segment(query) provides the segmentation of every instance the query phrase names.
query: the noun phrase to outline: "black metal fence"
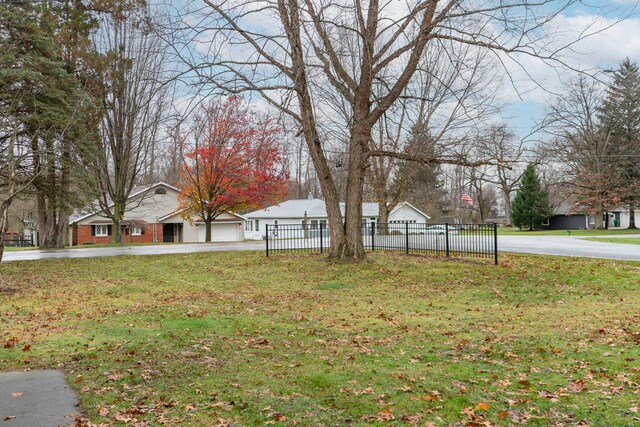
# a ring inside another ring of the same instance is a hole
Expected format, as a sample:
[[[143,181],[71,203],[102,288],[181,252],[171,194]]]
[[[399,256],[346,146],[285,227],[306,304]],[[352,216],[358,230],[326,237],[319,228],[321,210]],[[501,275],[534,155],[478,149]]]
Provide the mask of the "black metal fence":
[[[365,249],[372,252],[379,251],[402,251],[406,253],[442,255],[449,257],[479,257],[493,259],[494,263],[498,264],[497,224],[439,224],[399,222],[395,223],[377,223],[373,222],[362,226],[363,242]],[[324,223],[312,224],[266,224],[266,252],[267,256],[277,253],[290,252],[325,253],[330,246],[330,231]]]

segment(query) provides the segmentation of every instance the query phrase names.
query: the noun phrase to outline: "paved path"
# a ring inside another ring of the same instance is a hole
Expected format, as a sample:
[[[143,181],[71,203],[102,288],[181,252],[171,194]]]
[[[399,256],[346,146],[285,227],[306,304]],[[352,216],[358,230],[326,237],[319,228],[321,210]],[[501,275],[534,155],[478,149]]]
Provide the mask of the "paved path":
[[[172,254],[223,251],[256,250],[264,250],[266,244],[262,241],[254,242],[221,243],[201,244],[174,244],[116,247],[63,249],[53,250],[5,251],[2,261],[36,260],[41,259],[70,258],[86,258],[110,256],[145,255]]]
[[[75,415],[80,412],[76,406],[78,399],[75,393],[69,388],[64,379],[62,372],[53,370],[36,370],[25,372],[0,372],[0,427],[27,427],[64,426],[75,423]]]
[[[622,244],[592,241],[580,237],[568,236],[499,236],[498,246],[500,252],[514,252],[539,254],[615,259],[640,261],[640,245]],[[190,253],[220,251],[257,250],[262,252],[265,248],[265,241],[248,242],[203,244],[181,244],[96,248],[87,248],[56,250],[42,250],[5,252],[3,261],[31,260],[55,258],[84,258],[108,256],[133,255],[145,255]],[[617,236],[618,237],[634,237],[633,235]]]

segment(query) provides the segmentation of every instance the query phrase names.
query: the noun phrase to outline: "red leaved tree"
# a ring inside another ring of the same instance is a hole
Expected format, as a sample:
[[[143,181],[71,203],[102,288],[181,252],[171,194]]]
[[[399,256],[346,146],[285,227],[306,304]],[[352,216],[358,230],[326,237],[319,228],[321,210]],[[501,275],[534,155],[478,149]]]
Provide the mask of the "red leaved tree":
[[[228,211],[241,211],[259,208],[265,205],[279,202],[285,195],[287,178],[286,163],[278,141],[281,131],[270,118],[261,116],[250,109],[245,101],[239,95],[224,99],[216,99],[201,107],[195,115],[191,134],[182,138],[184,165],[181,174],[181,192],[179,196],[180,206],[186,219],[202,218],[206,227],[206,241],[211,242],[211,223],[221,214]]]

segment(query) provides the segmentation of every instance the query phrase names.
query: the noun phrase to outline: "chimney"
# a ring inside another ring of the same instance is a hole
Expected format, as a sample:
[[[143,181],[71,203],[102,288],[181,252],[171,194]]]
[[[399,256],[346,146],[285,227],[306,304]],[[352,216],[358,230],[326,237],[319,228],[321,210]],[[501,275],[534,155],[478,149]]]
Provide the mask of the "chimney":
[[[312,192],[309,192],[308,195],[308,200],[313,200],[314,198]]]

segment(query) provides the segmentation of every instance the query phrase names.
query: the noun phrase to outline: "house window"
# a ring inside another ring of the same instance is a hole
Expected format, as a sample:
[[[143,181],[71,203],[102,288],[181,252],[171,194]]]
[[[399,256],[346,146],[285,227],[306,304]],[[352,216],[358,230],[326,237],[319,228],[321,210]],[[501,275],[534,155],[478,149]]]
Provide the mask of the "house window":
[[[98,237],[105,237],[109,235],[109,226],[107,225],[95,225],[95,236]]]
[[[595,215],[589,215],[588,217],[588,221],[589,225],[594,225],[595,223]]]
[[[255,231],[260,231],[259,228],[259,220],[255,220]]]
[[[245,224],[245,231],[252,231],[253,229],[253,221],[246,221]]]
[[[155,194],[158,195],[165,195],[166,193],[166,189],[162,187],[155,189]]]
[[[131,228],[131,235],[134,236],[141,236],[142,234],[142,229],[143,228],[134,226],[132,227]]]
[[[542,222],[542,226],[548,226],[550,225],[550,221],[548,217],[547,219]]]

